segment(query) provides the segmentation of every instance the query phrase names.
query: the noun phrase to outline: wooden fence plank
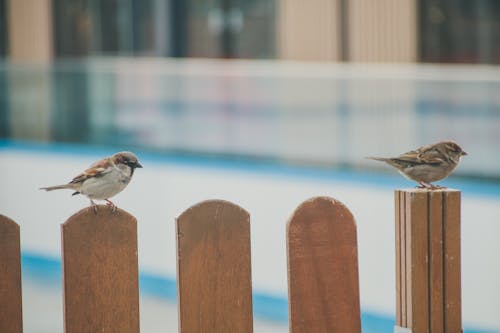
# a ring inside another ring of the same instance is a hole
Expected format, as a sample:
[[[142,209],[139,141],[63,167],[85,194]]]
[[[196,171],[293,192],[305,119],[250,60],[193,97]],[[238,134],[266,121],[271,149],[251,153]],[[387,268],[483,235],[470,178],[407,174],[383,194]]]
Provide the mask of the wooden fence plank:
[[[413,333],[435,333],[462,332],[461,315],[460,236],[460,191],[446,189],[440,190],[411,189],[395,191],[396,203],[396,229],[400,231],[396,236],[396,258],[406,257],[406,272],[404,272],[401,264],[396,263],[397,276],[406,274],[406,279],[401,279],[401,285],[396,287],[397,299],[403,299],[406,295],[406,322],[402,312],[401,319],[395,324],[401,327],[411,328]],[[404,195],[405,207],[400,203]],[[404,239],[406,246],[399,245]]]
[[[428,220],[429,228],[429,287],[430,297],[429,295],[430,332],[435,333],[444,333],[443,283],[443,196],[441,191],[433,191],[428,194],[429,206],[429,216]]]
[[[359,296],[359,287],[356,226],[352,214],[343,204],[331,198],[325,197],[317,197],[306,201],[298,207],[287,224],[287,241],[290,319],[290,332],[341,333],[352,333],[361,332]]]
[[[429,303],[428,299],[429,293],[429,282],[428,277],[429,275],[428,264],[428,205],[427,192],[413,192],[408,195],[409,203],[406,211],[409,212],[409,222],[411,230],[411,257],[410,261],[411,273],[411,320],[409,319],[413,333],[420,333],[429,332]]]
[[[445,208],[444,217],[445,215],[444,237],[444,257],[445,263],[444,267],[445,285],[445,332],[462,332],[461,293],[461,274],[460,223],[461,199],[460,191],[451,191],[444,194]]]
[[[240,207],[229,202],[218,200],[211,200],[194,205],[177,218],[177,242],[179,314],[179,333],[196,333],[200,332],[215,333],[253,332],[251,273],[250,233],[249,214]]]
[[[401,251],[401,247],[404,243],[401,238],[402,234],[401,228],[403,227],[404,221],[402,221],[400,217],[401,205],[405,204],[400,200],[401,196],[401,191],[395,191],[395,227],[396,265],[396,276],[395,280],[396,284],[396,325],[403,326],[403,294],[404,294],[401,288],[405,285],[401,281],[405,275],[402,266],[402,258],[404,258],[404,251]]]
[[[99,332],[135,333],[139,331],[138,272],[137,245],[137,226],[136,219],[125,211],[118,209],[114,212],[108,207],[100,205],[97,214],[88,209],[84,209],[72,216],[61,226],[64,292],[64,325],[66,333]]]
[[[404,281],[405,285],[405,294],[406,306],[405,304],[406,312],[406,327],[412,328],[413,315],[412,298],[412,246],[411,248],[412,243],[411,239],[412,235],[411,220],[411,203],[412,205],[411,197],[403,192],[405,204],[405,209],[404,216],[405,226],[404,231],[405,247],[404,251],[405,255],[405,277]]]
[[[407,230],[406,207],[406,198],[404,192],[399,193],[400,206],[399,206],[401,210],[399,215],[401,227],[400,228],[400,247],[401,255],[400,253],[401,263],[401,284],[400,288],[401,292],[401,296],[399,298],[401,299],[402,313],[402,325],[406,327],[408,320],[408,298],[407,296],[409,293],[407,281],[408,277],[408,271],[407,266],[409,262],[407,259],[409,253],[407,253],[407,241],[406,237],[407,235],[406,228]]]
[[[22,319],[22,300],[21,277],[20,248],[20,233],[19,226],[13,221],[5,216],[0,215],[0,332],[19,333],[23,332]]]

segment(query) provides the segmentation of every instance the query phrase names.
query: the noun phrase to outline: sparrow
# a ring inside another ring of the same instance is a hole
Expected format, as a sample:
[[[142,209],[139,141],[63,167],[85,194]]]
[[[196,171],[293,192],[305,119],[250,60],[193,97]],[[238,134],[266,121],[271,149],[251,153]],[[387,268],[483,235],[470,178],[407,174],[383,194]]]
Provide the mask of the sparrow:
[[[419,188],[424,188],[435,189],[444,187],[431,184],[431,183],[448,177],[456,167],[460,161],[461,157],[468,155],[458,144],[452,141],[443,141],[437,143],[423,146],[417,149],[402,154],[397,157],[390,158],[376,157],[367,157],[371,159],[385,162],[394,167],[404,176],[419,183]]]
[[[92,200],[105,200],[107,205],[111,207],[114,212],[117,206],[112,202],[109,199],[123,190],[127,186],[131,179],[136,168],[143,168],[137,158],[133,153],[124,151],[116,153],[109,157],[104,158],[94,163],[86,170],[74,178],[67,184],[45,187],[41,188],[41,190],[49,191],[63,189],[70,189],[75,191],[72,195],[82,194],[88,197],[90,201],[90,207],[97,211],[97,204]]]

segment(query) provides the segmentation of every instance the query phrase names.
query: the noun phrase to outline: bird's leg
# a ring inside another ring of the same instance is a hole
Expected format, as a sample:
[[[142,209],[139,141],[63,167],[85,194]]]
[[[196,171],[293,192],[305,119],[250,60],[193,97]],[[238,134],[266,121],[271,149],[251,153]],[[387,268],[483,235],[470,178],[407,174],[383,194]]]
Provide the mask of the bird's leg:
[[[423,181],[420,181],[419,184],[420,185],[416,188],[429,189],[433,189],[434,185],[427,183]]]
[[[106,203],[107,202],[106,204],[111,207],[113,213],[114,212],[117,210],[117,206],[112,202],[108,199],[105,199]]]
[[[91,203],[89,207],[89,209],[91,209],[95,212],[93,213],[97,213],[98,209],[98,205],[91,199],[90,198],[90,203]]]
[[[447,188],[439,185],[435,185],[430,183],[427,183],[422,181],[418,183],[421,185],[416,188],[429,189],[433,190]]]

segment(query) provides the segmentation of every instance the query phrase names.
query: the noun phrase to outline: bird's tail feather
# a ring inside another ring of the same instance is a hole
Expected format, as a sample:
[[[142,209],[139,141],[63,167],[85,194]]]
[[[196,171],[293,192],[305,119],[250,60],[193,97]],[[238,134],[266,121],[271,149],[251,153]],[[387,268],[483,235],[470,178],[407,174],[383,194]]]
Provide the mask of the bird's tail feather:
[[[62,185],[59,185],[47,187],[43,187],[39,189],[41,190],[50,191],[61,189],[74,189],[74,184],[66,184]]]
[[[368,159],[379,161],[387,162],[388,160],[388,158],[378,157],[365,157]]]

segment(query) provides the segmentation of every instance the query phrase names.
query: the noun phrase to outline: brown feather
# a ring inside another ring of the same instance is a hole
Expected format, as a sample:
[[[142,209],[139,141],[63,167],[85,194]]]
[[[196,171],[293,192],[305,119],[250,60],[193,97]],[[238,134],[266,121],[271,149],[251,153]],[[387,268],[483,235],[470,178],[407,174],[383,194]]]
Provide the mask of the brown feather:
[[[112,164],[108,157],[107,159],[101,160],[91,165],[90,167],[80,174],[72,179],[70,183],[72,184],[79,183],[83,182],[89,178],[94,177],[99,177],[99,175],[105,173],[108,167]]]

